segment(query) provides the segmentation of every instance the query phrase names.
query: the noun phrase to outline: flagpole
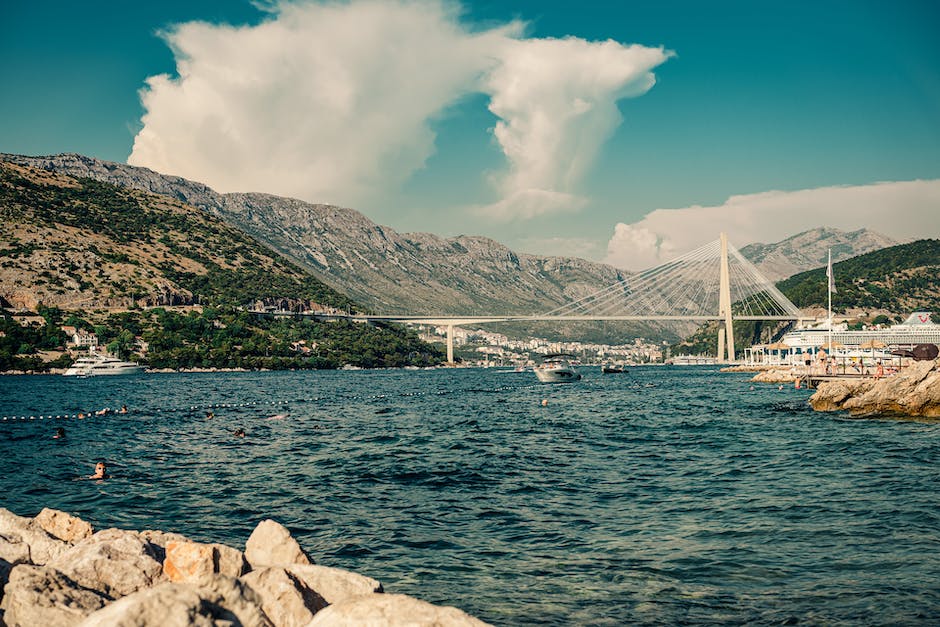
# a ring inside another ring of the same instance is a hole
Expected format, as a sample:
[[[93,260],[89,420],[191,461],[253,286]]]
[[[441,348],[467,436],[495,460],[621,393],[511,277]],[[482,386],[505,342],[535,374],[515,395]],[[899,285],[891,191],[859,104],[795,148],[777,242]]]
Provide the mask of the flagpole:
[[[832,327],[833,323],[832,310],[832,289],[834,280],[833,275],[831,257],[831,247],[828,252],[827,279],[828,305],[828,335],[829,353],[831,354],[833,350],[832,345]]]

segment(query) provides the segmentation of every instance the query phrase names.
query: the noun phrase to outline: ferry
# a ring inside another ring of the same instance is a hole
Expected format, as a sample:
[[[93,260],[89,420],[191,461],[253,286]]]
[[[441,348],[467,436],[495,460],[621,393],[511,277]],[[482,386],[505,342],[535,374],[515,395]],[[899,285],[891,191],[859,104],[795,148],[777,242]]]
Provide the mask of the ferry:
[[[124,361],[108,356],[96,354],[86,357],[78,358],[62,375],[69,376],[84,377],[110,375],[126,375],[139,374],[145,372],[145,367],[139,364]]]

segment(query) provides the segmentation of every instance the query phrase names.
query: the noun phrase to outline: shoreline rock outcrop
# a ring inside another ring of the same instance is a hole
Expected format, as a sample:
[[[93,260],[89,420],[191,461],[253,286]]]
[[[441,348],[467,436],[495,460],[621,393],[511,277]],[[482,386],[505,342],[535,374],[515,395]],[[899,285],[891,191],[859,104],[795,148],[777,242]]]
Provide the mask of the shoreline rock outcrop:
[[[244,551],[222,544],[194,542],[179,534],[160,531],[135,531],[112,528],[95,532],[89,523],[67,513],[46,508],[34,518],[22,517],[0,507],[0,626],[23,627],[38,625],[49,627],[159,626],[163,627],[208,626],[297,627],[310,625],[441,626],[482,626],[483,622],[454,607],[437,606],[402,594],[385,594],[381,582],[356,573],[316,564],[284,527],[271,519],[260,522],[248,539]]]
[[[894,376],[878,379],[874,378],[851,380],[840,380],[821,383],[808,401],[815,411],[847,411],[852,417],[891,417],[940,418],[940,360],[927,361],[917,361]]]

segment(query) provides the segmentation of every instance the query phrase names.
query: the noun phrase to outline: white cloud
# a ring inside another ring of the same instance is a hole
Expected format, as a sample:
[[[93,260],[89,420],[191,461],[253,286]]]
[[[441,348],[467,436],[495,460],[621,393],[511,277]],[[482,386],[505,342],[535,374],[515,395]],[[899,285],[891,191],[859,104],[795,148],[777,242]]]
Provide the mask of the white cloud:
[[[502,199],[481,212],[506,218],[526,218],[563,209],[574,210],[586,204],[586,200],[575,198],[572,193],[597,154],[600,147],[622,120],[616,104],[618,100],[643,94],[656,83],[651,70],[672,55],[660,48],[649,48],[637,45],[625,46],[614,41],[593,42],[570,37],[563,39],[534,39],[508,42],[498,65],[484,79],[484,90],[491,95],[490,111],[500,118],[493,133],[510,163],[510,172],[495,177]]]
[[[500,200],[481,212],[496,219],[528,218],[549,211],[578,210],[588,202],[574,193],[577,184],[601,145],[620,121],[616,100],[648,91],[654,81],[650,70],[669,56],[662,50],[608,42],[592,43],[577,39],[547,40],[520,39],[522,23],[475,31],[460,23],[459,6],[446,0],[356,0],[341,3],[280,0],[269,5],[270,17],[259,25],[240,27],[202,23],[186,23],[164,34],[176,57],[178,78],[165,75],[150,77],[141,95],[145,113],[128,162],[206,182],[220,191],[258,191],[353,206],[392,195],[434,153],[433,119],[467,93],[484,92],[492,97],[490,109],[501,119],[493,132],[509,163],[510,172],[493,176]]]
[[[772,243],[815,227],[830,227],[848,231],[866,228],[899,239],[940,237],[940,180],[916,180],[905,182],[887,182],[856,186],[827,187],[789,192],[775,191],[730,197],[723,205],[705,207],[695,206],[679,209],[657,209],[634,224],[617,223],[607,247],[606,262],[624,269],[640,270],[655,266],[716,239],[721,231],[726,233],[730,242],[739,248],[754,242]]]
[[[480,75],[495,63],[488,51],[500,48],[519,28],[518,24],[472,34],[461,27],[451,6],[441,2],[365,0],[343,4],[279,3],[272,8],[272,18],[252,28],[187,22],[165,35],[177,58],[178,79],[165,75],[150,77],[141,97],[146,111],[128,163],[201,180],[221,191],[264,191],[316,201],[353,204],[395,188],[432,155],[434,137],[428,122],[461,95],[473,90]]]

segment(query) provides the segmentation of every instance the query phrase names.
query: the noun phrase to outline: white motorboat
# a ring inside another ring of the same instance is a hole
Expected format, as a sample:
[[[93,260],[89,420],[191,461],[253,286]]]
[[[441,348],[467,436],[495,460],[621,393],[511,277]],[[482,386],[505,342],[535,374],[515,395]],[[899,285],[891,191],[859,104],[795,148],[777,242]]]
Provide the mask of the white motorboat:
[[[110,375],[124,375],[139,374],[145,371],[145,366],[135,363],[123,361],[113,357],[97,354],[93,354],[89,356],[77,359],[62,375],[82,377]]]
[[[542,364],[533,369],[540,382],[549,383],[556,383],[577,381],[581,379],[581,375],[569,361],[570,355],[562,354],[545,355]]]

